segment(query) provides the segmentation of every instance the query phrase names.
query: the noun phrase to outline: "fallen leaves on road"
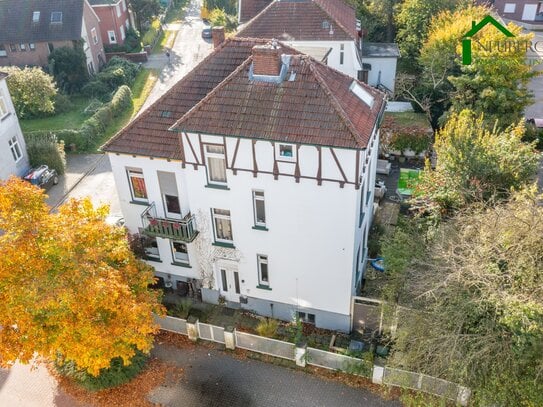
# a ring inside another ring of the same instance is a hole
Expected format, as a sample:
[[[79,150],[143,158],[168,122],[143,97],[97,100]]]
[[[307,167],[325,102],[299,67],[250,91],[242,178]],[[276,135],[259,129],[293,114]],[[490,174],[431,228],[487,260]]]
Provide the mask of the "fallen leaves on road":
[[[154,406],[146,398],[151,391],[165,382],[171,383],[178,383],[183,375],[183,369],[174,366],[166,363],[155,358],[151,358],[145,369],[135,378],[131,381],[116,388],[92,392],[86,390],[80,387],[72,380],[64,376],[60,376],[54,368],[49,368],[50,373],[55,376],[61,388],[67,393],[83,404],[99,407],[108,407],[112,406],[121,407],[145,407]]]

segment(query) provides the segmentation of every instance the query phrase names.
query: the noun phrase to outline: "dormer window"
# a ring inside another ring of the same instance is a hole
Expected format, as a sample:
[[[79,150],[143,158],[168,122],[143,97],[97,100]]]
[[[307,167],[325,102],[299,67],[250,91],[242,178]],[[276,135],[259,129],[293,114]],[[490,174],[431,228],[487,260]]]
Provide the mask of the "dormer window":
[[[160,117],[167,118],[171,117],[172,114],[171,111],[161,111]]]
[[[35,23],[39,22],[40,16],[40,11],[34,11],[33,14],[32,22]]]
[[[55,11],[51,13],[51,23],[62,23],[62,12]]]

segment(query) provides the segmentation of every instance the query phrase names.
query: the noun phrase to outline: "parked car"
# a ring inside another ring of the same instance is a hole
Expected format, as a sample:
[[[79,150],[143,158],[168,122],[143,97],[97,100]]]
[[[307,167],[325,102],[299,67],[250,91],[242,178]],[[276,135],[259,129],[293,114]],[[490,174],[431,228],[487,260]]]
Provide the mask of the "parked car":
[[[56,185],[59,181],[59,177],[55,169],[51,169],[46,165],[42,165],[38,167],[30,170],[23,178],[32,184],[44,189],[49,189],[52,185]]]
[[[204,28],[202,31],[202,38],[207,39],[211,39],[212,37],[212,32],[211,28]]]
[[[539,129],[543,128],[543,119],[539,118],[530,118],[526,120],[527,123],[532,125]]]

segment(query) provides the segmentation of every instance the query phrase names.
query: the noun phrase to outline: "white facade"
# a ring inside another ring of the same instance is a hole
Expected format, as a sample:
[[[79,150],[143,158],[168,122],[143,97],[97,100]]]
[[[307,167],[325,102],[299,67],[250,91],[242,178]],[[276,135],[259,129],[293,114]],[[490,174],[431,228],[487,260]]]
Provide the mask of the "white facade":
[[[133,234],[143,227],[141,216],[148,204],[155,203],[157,218],[172,218],[173,214],[165,215],[164,194],[178,194],[181,213],[176,218],[194,215],[200,235],[192,242],[187,244],[189,265],[174,260],[171,239],[156,238],[161,261],[149,261],[160,276],[174,280],[203,279],[199,259],[203,252],[198,247],[198,238],[218,242],[217,231],[212,226],[212,210],[230,211],[231,232],[233,248],[213,245],[209,246],[214,252],[211,288],[203,287],[204,299],[216,301],[219,294],[232,304],[256,311],[260,314],[290,320],[297,310],[320,327],[350,331],[351,300],[361,279],[367,251],[367,235],[371,221],[379,136],[376,130],[367,150],[354,150],[308,145],[292,145],[278,142],[181,133],[185,162],[109,153],[126,225]],[[219,185],[209,181],[209,163],[206,159],[207,144],[223,146],[226,166],[226,183]],[[128,175],[141,172],[148,196],[146,202],[135,202]],[[256,220],[253,191],[257,191],[265,209]],[[279,157],[280,144],[292,149],[292,157]],[[266,282],[258,265],[264,258],[267,265]],[[172,179],[175,173],[175,183],[165,183],[165,179]]]
[[[353,78],[358,78],[358,72],[362,69],[358,55],[358,51],[356,47],[355,41],[282,41],[286,44],[296,49],[298,47],[315,47],[331,49],[331,51],[328,55],[326,64],[331,67]]]
[[[0,180],[6,180],[11,176],[23,176],[29,170],[29,162],[24,139],[14,107],[8,89],[6,79],[2,78],[0,81]]]
[[[391,57],[364,57],[363,62],[371,65],[371,69],[368,73],[368,79],[367,83],[372,86],[376,86],[380,83],[393,92],[395,89],[395,83],[397,62],[397,58]]]

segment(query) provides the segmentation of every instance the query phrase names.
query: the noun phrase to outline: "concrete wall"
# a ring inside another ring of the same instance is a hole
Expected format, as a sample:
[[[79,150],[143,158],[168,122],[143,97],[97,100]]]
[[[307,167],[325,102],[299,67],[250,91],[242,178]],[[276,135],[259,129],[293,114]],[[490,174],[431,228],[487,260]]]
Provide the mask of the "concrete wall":
[[[3,99],[8,112],[4,117],[0,118],[0,181],[8,179],[11,175],[22,176],[28,171],[29,165],[28,156],[26,150],[25,141],[21,131],[16,113],[8,90],[6,79],[0,79],[0,95]],[[16,137],[23,157],[16,162],[10,149],[9,142],[13,137]]]

